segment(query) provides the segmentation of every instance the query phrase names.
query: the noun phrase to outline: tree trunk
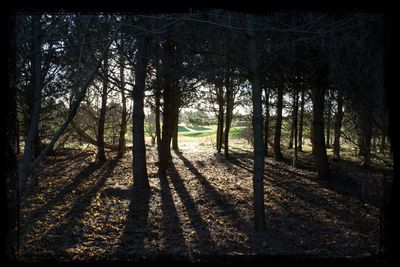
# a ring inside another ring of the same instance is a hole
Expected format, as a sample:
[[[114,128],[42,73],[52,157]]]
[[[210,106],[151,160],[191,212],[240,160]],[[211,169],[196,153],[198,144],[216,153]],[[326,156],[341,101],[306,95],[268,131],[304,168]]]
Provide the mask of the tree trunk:
[[[222,145],[223,141],[223,137],[224,117],[224,93],[222,84],[218,84],[217,92],[218,110],[218,119],[217,134],[217,138],[216,142],[217,150],[218,153],[221,153]]]
[[[343,107],[342,109],[343,104],[343,100],[342,91],[338,89],[337,102],[337,111],[335,123],[334,128],[334,145],[333,143],[334,148],[333,153],[333,159],[337,160],[340,159],[340,133],[343,115]]]
[[[178,132],[179,114],[179,110],[178,103],[175,108],[175,117],[176,117],[174,126],[173,130],[172,147],[174,150],[178,150]],[[177,102],[179,102],[179,100],[178,98]],[[178,97],[179,99],[179,95]]]
[[[159,174],[165,175],[168,164],[171,159],[171,140],[176,122],[177,91],[178,85],[177,78],[174,73],[175,65],[175,44],[169,40],[165,42],[165,47],[166,55],[167,59],[163,67],[163,86],[164,90],[163,95],[164,104],[163,109],[163,117],[162,136],[160,153],[159,158]]]
[[[314,158],[317,171],[320,179],[330,179],[330,170],[326,151],[324,133],[324,96],[328,81],[328,70],[326,65],[320,68],[320,73],[317,73],[316,81],[312,91],[313,111],[313,127],[312,132],[313,144]]]
[[[249,71],[252,88],[252,94],[253,114],[252,121],[253,125],[254,147],[254,163],[253,186],[254,196],[253,200],[254,214],[254,224],[256,232],[265,230],[265,221],[264,198],[264,187],[263,183],[264,167],[264,158],[265,152],[264,152],[263,129],[262,104],[262,92],[260,82],[260,74],[258,68],[257,48],[255,32],[253,30],[249,30]],[[254,28],[254,17],[250,15],[249,18],[249,29]]]
[[[159,79],[160,79],[159,75],[160,75],[158,71],[157,73],[157,77],[156,79],[158,80],[156,84],[155,93],[155,119],[156,133],[157,145],[157,149],[158,155],[160,155],[161,141],[161,135],[160,116],[160,102],[161,92],[160,83]]]
[[[294,137],[294,147],[293,164],[291,164],[295,167],[297,163],[298,157],[298,144],[297,146],[298,138],[297,118],[298,114],[298,93],[296,88],[295,93],[294,101],[294,105],[293,109],[294,109],[293,115],[293,119]]]
[[[227,73],[226,82],[226,118],[225,122],[224,141],[224,154],[225,158],[229,158],[229,133],[231,125],[232,118],[233,112],[233,86],[230,75],[230,74],[229,70]]]
[[[294,108],[294,104],[296,97],[295,93],[294,95],[293,93],[293,97],[292,101],[293,103],[292,118],[291,129],[290,134],[288,146],[288,149],[293,149],[293,145],[294,131],[294,119],[295,121],[294,115],[295,111]]]
[[[282,161],[285,159],[284,158],[281,152],[280,142],[281,138],[281,134],[282,116],[283,102],[283,98],[284,82],[282,77],[278,82],[278,94],[277,99],[276,120],[275,130],[274,143],[274,159],[278,161]]]
[[[34,145],[37,141],[41,102],[42,81],[41,60],[41,39],[40,19],[41,15],[32,15],[32,36],[33,36],[31,48],[32,53],[31,64],[31,83],[33,102],[29,122],[29,126],[25,143],[23,158],[18,170],[19,174],[18,186],[20,195],[24,194],[25,187],[30,171],[29,170],[34,158],[35,150]]]
[[[300,110],[299,126],[298,141],[298,151],[302,151],[303,135],[303,128],[304,110],[304,90],[302,90],[301,93]]]
[[[264,88],[265,96],[265,108],[266,110],[264,124],[264,137],[265,153],[265,157],[269,156],[268,155],[269,134],[269,122],[270,118],[269,109],[269,94],[267,86],[265,84]]]
[[[360,115],[361,122],[360,123],[361,132],[360,141],[361,139],[360,150],[359,152],[362,159],[361,167],[365,168],[369,167],[371,162],[371,150],[372,128],[372,124],[368,115],[366,112],[361,112]]]
[[[120,63],[120,86],[122,102],[122,106],[121,123],[119,138],[118,149],[117,158],[122,158],[126,150],[126,141],[125,136],[127,129],[127,109],[126,105],[125,84],[125,77],[124,73],[125,69],[125,62],[122,49],[124,48],[123,41],[121,38],[121,49],[119,57]]]
[[[146,154],[144,128],[144,117],[145,119],[144,109],[145,81],[147,73],[148,55],[147,51],[150,42],[149,37],[146,37],[137,41],[136,63],[134,76],[135,78],[135,86],[133,92],[133,143],[133,171],[134,187],[139,190],[147,190],[150,188],[148,178],[146,163]]]
[[[104,131],[106,114],[107,109],[108,87],[108,58],[107,55],[105,61],[104,59],[103,72],[103,86],[101,94],[101,105],[98,124],[97,141],[97,147],[96,162],[103,162],[106,160],[105,151]]]
[[[331,102],[329,96],[329,92],[328,90],[327,113],[326,131],[326,146],[327,148],[331,148],[330,141],[331,133],[330,135],[331,125]]]

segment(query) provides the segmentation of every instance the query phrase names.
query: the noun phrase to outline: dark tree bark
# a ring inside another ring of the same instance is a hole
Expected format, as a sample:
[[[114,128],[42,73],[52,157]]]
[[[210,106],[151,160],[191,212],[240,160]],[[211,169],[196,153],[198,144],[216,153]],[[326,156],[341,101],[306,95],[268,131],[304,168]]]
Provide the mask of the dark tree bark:
[[[124,47],[123,40],[121,40],[121,45],[120,49],[121,49],[119,57],[120,70],[120,86],[122,102],[122,107],[121,122],[119,138],[118,149],[117,158],[121,158],[125,154],[126,148],[126,141],[125,136],[127,129],[127,109],[126,105],[125,84],[125,77],[124,73],[125,69],[125,60],[123,55],[122,50]]]
[[[156,131],[157,147],[158,155],[160,155],[161,141],[161,135],[160,116],[160,101],[161,95],[160,80],[159,82],[160,76],[159,78],[160,75],[158,71],[157,74],[157,80],[155,90],[155,121]]]
[[[179,108],[178,104],[176,104],[175,109],[175,118],[176,118],[174,122],[173,134],[172,141],[172,147],[174,150],[178,150],[178,126],[179,120],[178,122],[179,116]],[[179,103],[179,93],[177,96],[177,103]]]
[[[293,119],[294,137],[294,147],[293,164],[291,165],[296,166],[298,158],[298,144],[297,146],[298,138],[298,122],[297,124],[298,118],[297,119],[298,115],[298,93],[296,88],[295,93],[294,101],[294,105],[293,109],[294,109],[293,115]]]
[[[330,141],[331,133],[330,135],[331,129],[331,102],[329,96],[329,91],[328,91],[327,108],[327,113],[326,130],[326,146],[327,148],[331,148]]]
[[[233,113],[233,106],[234,102],[233,91],[233,86],[232,81],[230,75],[230,71],[227,72],[226,83],[226,118],[225,122],[224,141],[224,154],[225,158],[229,158],[229,133],[231,125]]]
[[[294,122],[295,120],[294,115],[295,111],[294,108],[296,96],[297,95],[293,94],[292,103],[293,103],[292,112],[292,119],[290,135],[289,139],[288,148],[289,149],[293,149],[294,130]]]
[[[266,85],[264,85],[265,99],[265,105],[266,113],[265,111],[264,129],[264,135],[265,153],[265,157],[269,156],[268,155],[269,134],[269,122],[270,118],[269,109],[269,91]]]
[[[221,153],[222,145],[223,141],[223,137],[224,117],[224,92],[222,84],[218,83],[217,88],[217,92],[218,112],[218,119],[217,134],[217,138],[216,142],[217,150],[218,153]]]
[[[277,98],[276,119],[275,131],[274,142],[274,159],[278,161],[282,161],[285,159],[284,158],[281,152],[280,142],[281,138],[282,115],[283,103],[283,98],[284,82],[282,78],[278,81],[278,94]]]
[[[330,170],[326,151],[324,133],[324,96],[328,83],[328,68],[325,64],[319,68],[312,92],[313,112],[313,120],[312,139],[315,163],[319,178],[322,179],[330,179]]]
[[[146,162],[146,154],[144,128],[144,117],[145,119],[144,109],[145,81],[147,73],[148,55],[148,47],[150,43],[149,37],[146,36],[145,38],[137,40],[136,64],[134,78],[135,76],[135,86],[133,92],[133,134],[133,171],[134,187],[138,190],[147,190],[150,188],[147,171]]]
[[[173,133],[177,118],[176,116],[177,98],[177,92],[178,84],[176,74],[174,71],[176,62],[174,56],[175,58],[175,45],[173,41],[167,40],[165,43],[164,48],[167,59],[163,66],[163,89],[164,87],[163,96],[164,105],[163,108],[163,121],[162,132],[161,147],[159,157],[159,174],[165,175],[168,164],[171,159],[171,141]]]
[[[104,61],[103,70],[103,85],[101,95],[101,105],[98,124],[97,141],[97,148],[96,161],[98,162],[102,162],[106,161],[105,150],[104,131],[106,114],[107,110],[108,87],[109,83],[108,79],[108,58],[106,57]]]
[[[262,93],[260,75],[258,67],[256,36],[254,31],[249,30],[249,72],[252,89],[253,117],[252,116],[254,143],[254,163],[253,186],[254,196],[253,200],[254,214],[254,224],[256,232],[265,230],[265,220],[264,197],[264,187],[263,183],[264,167],[264,158],[265,152],[264,152],[263,129],[262,104]],[[249,24],[249,28],[254,28],[254,16],[249,16],[248,20]]]
[[[334,141],[333,148],[334,146],[333,153],[333,159],[337,160],[340,159],[340,133],[343,115],[343,107],[342,109],[343,104],[343,100],[342,91],[340,90],[338,91],[337,100],[337,110],[335,123],[334,128]]]
[[[361,158],[362,156],[362,161],[361,166],[365,168],[369,167],[371,162],[371,150],[372,128],[372,123],[370,122],[370,118],[368,113],[366,112],[360,112],[360,126],[361,130],[360,137],[360,151],[359,151]]]
[[[41,15],[32,15],[32,40],[31,49],[32,53],[31,60],[31,84],[32,100],[31,113],[29,117],[29,124],[24,150],[23,158],[19,168],[19,174],[18,187],[21,195],[23,195],[29,172],[29,168],[35,157],[35,153],[38,149],[35,145],[38,141],[38,132],[41,102],[41,92],[43,86],[41,64],[41,32],[40,19]]]
[[[302,151],[303,135],[303,129],[304,111],[304,90],[302,90],[301,93],[300,108],[299,125],[298,142],[298,151]]]

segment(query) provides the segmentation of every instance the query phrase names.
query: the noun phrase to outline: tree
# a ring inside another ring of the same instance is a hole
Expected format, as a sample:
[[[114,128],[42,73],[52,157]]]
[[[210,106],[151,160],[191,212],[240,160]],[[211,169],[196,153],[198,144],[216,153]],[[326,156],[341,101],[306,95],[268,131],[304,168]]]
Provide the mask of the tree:
[[[335,122],[334,127],[334,142],[333,159],[337,160],[340,159],[340,134],[342,121],[343,115],[343,107],[342,109],[343,103],[343,99],[342,90],[338,90],[337,95],[337,109]]]
[[[327,88],[328,84],[328,68],[327,64],[322,64],[318,69],[317,73],[315,73],[314,81],[314,85],[312,89],[313,114],[312,131],[312,143],[314,154],[314,158],[317,171],[320,179],[330,179],[330,170],[326,151],[324,133],[324,118],[323,114],[324,108],[324,100],[325,92]]]
[[[282,117],[283,101],[283,97],[284,85],[283,76],[278,80],[277,87],[278,92],[277,97],[276,118],[275,130],[274,141],[274,159],[277,161],[282,161],[285,159],[284,158],[281,152],[280,142],[281,138]]]
[[[101,99],[101,105],[99,118],[98,122],[97,143],[97,148],[96,161],[98,162],[102,162],[106,161],[106,159],[104,147],[104,128],[106,116],[107,108],[108,85],[108,55],[106,55],[106,56],[102,70],[103,70],[102,84]]]
[[[145,82],[147,71],[146,72],[148,61],[148,47],[150,43],[150,36],[145,36],[144,38],[136,40],[137,44],[135,74],[135,87],[132,94],[133,100],[133,128],[132,132],[133,136],[133,169],[134,185],[137,190],[149,190],[150,188],[147,171],[146,162],[146,154],[144,130],[144,120],[145,116],[144,111],[144,102]]]
[[[252,30],[248,30],[249,39],[248,43],[249,55],[248,61],[249,63],[249,74],[252,87],[252,92],[253,114],[252,120],[254,140],[254,163],[253,186],[253,195],[254,221],[255,231],[261,231],[265,230],[264,194],[263,176],[264,174],[264,158],[265,152],[264,152],[263,129],[262,104],[262,99],[261,80],[259,70],[259,65],[257,51],[256,33]],[[248,28],[254,28],[255,22],[254,16],[248,15]]]
[[[126,143],[125,136],[127,129],[127,109],[126,104],[125,85],[125,59],[123,53],[124,46],[124,42],[122,38],[119,50],[119,61],[120,89],[121,93],[122,105],[121,122],[119,140],[118,145],[118,149],[117,158],[121,158],[124,154],[126,149]]]

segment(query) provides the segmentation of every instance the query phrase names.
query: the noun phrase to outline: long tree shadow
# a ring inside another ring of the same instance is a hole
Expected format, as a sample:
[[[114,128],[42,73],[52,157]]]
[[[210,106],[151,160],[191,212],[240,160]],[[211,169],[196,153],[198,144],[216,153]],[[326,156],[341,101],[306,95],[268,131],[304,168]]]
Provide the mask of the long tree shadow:
[[[191,222],[191,225],[194,229],[196,233],[197,237],[195,240],[195,246],[199,254],[214,254],[217,247],[215,243],[212,238],[208,224],[204,220],[198,210],[194,201],[191,197],[186,188],[183,182],[181,177],[173,164],[172,163],[168,169],[168,175],[170,176],[170,180],[173,185],[175,190],[179,196],[183,204]]]
[[[99,164],[91,165],[90,169],[85,169],[84,177],[88,177],[94,170],[99,168],[102,166],[103,172],[99,174],[90,187],[79,195],[77,199],[64,215],[62,220],[54,225],[39,239],[37,243],[43,243],[43,247],[50,246],[60,249],[55,253],[62,254],[64,253],[63,248],[71,246],[81,243],[82,239],[86,233],[85,229],[82,228],[85,212],[89,210],[90,206],[98,191],[104,186],[105,182],[111,175],[118,162],[117,160],[112,160],[104,164]]]
[[[217,205],[215,205],[221,213],[221,215],[229,217],[231,222],[235,225],[238,230],[240,230],[243,228],[243,224],[240,220],[240,216],[236,209],[234,205],[230,203],[226,200],[224,198],[207,180],[197,169],[180,151],[175,151],[176,155],[181,159],[184,164],[200,183],[204,187],[206,195]]]
[[[160,186],[161,190],[161,205],[163,217],[162,221],[163,229],[163,237],[165,240],[165,249],[170,255],[179,254],[187,252],[187,248],[185,242],[183,232],[174,201],[171,192],[167,176],[163,175],[159,175]]]
[[[70,194],[75,190],[83,183],[84,183],[89,176],[97,170],[103,166],[103,163],[96,163],[92,162],[85,168],[78,173],[71,181],[68,185],[62,188],[58,191],[54,197],[47,201],[45,205],[43,205],[29,213],[27,220],[39,220],[48,213],[50,209],[58,205],[63,203],[68,194]],[[48,199],[51,196],[47,196]]]
[[[121,259],[125,259],[128,257],[129,260],[141,260],[147,255],[145,245],[145,241],[150,235],[148,224],[149,206],[149,202],[151,195],[151,190],[139,190],[133,186],[132,188],[126,189],[125,195],[128,197],[129,205],[125,226],[119,242],[118,248],[115,254]]]

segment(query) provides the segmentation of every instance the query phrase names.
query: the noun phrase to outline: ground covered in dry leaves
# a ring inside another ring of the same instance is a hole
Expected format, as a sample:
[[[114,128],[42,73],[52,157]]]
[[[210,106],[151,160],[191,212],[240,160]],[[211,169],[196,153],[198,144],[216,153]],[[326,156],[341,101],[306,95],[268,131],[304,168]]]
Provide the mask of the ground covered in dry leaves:
[[[153,149],[148,149],[148,170],[151,189],[148,194],[132,192],[132,158],[129,152],[122,160],[113,159],[114,155],[108,154],[108,161],[103,164],[94,164],[94,152],[68,149],[60,150],[55,155],[47,158],[38,172],[38,187],[23,203],[20,233],[23,241],[21,251],[22,259],[28,261],[48,259],[64,261],[75,260],[116,260],[175,259],[193,261],[220,256],[245,255],[316,255],[320,257],[349,257],[356,258],[376,255],[379,251],[380,211],[379,206],[360,200],[358,185],[342,178],[341,182],[319,181],[311,163],[303,160],[297,169],[284,162],[276,162],[270,157],[266,158],[265,191],[266,231],[256,234],[253,229],[252,188],[252,154],[245,151],[233,151],[228,161],[222,156],[206,150],[183,149],[173,153],[173,162],[166,177],[157,176],[156,156]]]

